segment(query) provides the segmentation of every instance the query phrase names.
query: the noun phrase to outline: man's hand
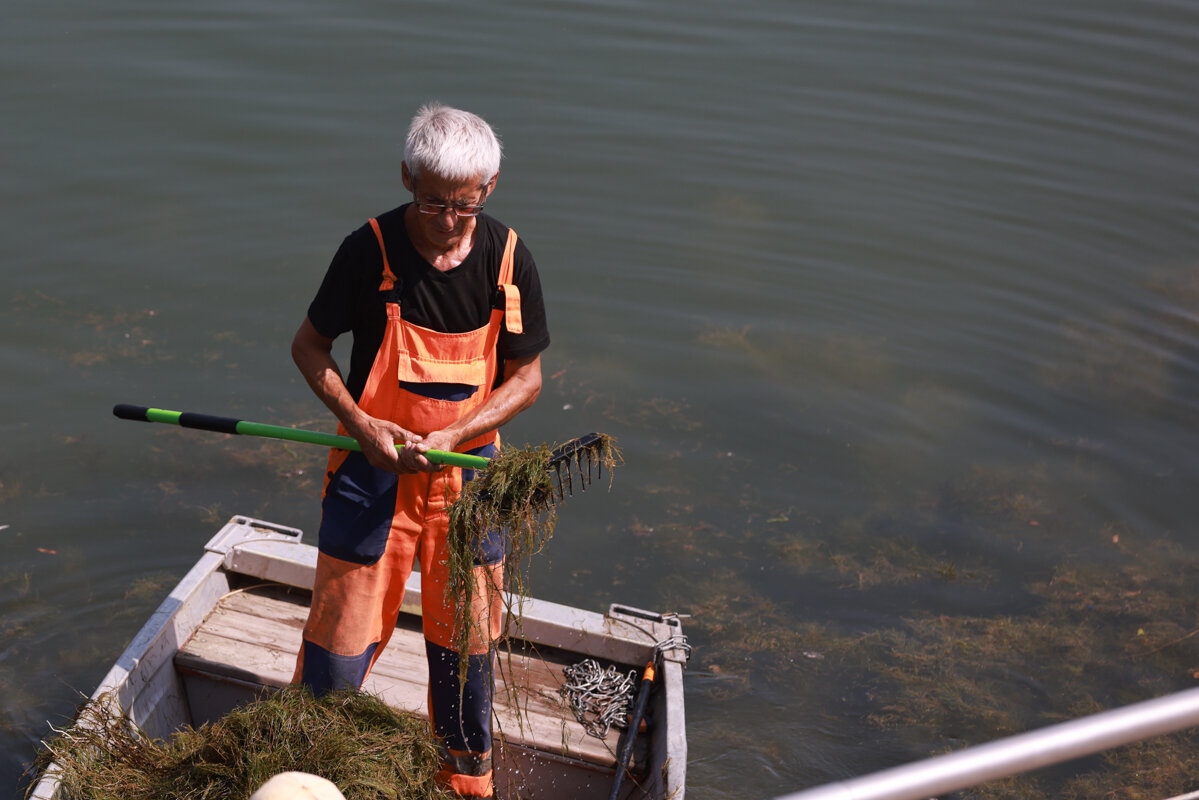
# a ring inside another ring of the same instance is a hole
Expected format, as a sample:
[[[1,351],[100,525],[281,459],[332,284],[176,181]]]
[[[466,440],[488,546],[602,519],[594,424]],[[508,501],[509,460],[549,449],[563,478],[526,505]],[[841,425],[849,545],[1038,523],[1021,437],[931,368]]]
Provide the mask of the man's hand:
[[[436,472],[446,467],[428,461],[423,454],[430,450],[453,451],[462,442],[469,441],[488,431],[501,427],[535,402],[541,387],[540,355],[505,362],[504,381],[481,405],[441,430],[428,433],[411,448],[405,448],[400,455],[401,463],[412,466],[415,471]]]
[[[417,471],[434,472],[446,469],[444,465],[434,463],[429,461],[423,454],[430,450],[453,451],[458,443],[457,436],[447,431],[443,430],[432,432],[415,443],[413,447],[406,448],[401,454],[401,461],[409,456]]]
[[[320,334],[306,317],[295,335],[292,346],[293,360],[316,395],[334,414],[353,438],[359,441],[365,456],[372,466],[401,474],[421,471],[426,460],[415,454],[415,445],[421,442],[421,437],[392,422],[370,416],[359,408],[347,390],[336,363],[331,354],[333,340]],[[402,450],[397,450],[396,444],[406,445]]]
[[[422,471],[414,455],[417,447],[423,438],[394,423],[361,413],[347,426],[347,432],[358,441],[367,460],[372,466],[400,474],[406,474]],[[405,445],[402,449],[396,445]]]

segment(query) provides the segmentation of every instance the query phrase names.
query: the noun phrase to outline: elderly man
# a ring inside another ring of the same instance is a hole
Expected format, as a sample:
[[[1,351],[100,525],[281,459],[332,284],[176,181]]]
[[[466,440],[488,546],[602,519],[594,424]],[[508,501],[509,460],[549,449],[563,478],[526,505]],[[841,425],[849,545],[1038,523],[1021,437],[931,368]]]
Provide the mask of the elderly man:
[[[550,344],[539,279],[532,256],[513,231],[481,211],[497,183],[502,147],[489,125],[474,114],[436,104],[421,108],[410,126],[401,167],[403,183],[414,200],[369,221],[342,242],[292,344],[293,358],[312,389],[340,421],[339,431],[360,441],[363,452],[331,451],[323,495],[316,583],[295,677],[318,693],[346,687],[359,688],[391,635],[414,561],[420,559],[424,629],[430,676],[430,719],[443,748],[442,782],[463,796],[492,795],[490,719],[495,636],[498,623],[504,545],[500,531],[482,535],[474,566],[483,606],[472,610],[484,630],[473,631],[466,659],[454,650],[454,608],[445,600],[447,509],[473,472],[431,464],[424,454],[431,449],[494,456],[499,445],[498,428],[534,403],[541,387],[540,353]],[[347,331],[353,338],[348,377],[345,381],[331,353],[334,339]],[[463,662],[467,672],[464,689],[458,678]]]

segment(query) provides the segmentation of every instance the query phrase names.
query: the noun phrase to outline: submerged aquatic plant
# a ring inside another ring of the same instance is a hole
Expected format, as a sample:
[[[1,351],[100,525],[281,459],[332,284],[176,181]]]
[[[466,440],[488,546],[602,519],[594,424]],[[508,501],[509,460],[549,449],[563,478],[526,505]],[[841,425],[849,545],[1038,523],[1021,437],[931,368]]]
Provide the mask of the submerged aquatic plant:
[[[166,740],[154,739],[135,726],[106,695],[83,705],[71,727],[47,741],[30,771],[40,774],[53,760],[60,770],[60,800],[158,800],[169,797],[243,800],[275,774],[296,769],[318,775],[334,782],[348,800],[409,800],[452,797],[434,784],[438,764],[437,747],[423,718],[394,710],[377,698],[352,692],[336,692],[317,699],[304,687],[289,687],[263,700],[240,707],[216,722],[178,731]]]

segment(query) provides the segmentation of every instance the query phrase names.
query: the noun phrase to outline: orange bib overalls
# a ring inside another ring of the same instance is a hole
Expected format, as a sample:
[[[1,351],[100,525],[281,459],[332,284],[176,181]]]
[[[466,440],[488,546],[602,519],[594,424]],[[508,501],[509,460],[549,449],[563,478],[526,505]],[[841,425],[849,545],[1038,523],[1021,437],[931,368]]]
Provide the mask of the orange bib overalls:
[[[476,598],[464,690],[459,688],[460,654],[454,650],[454,608],[445,599],[448,508],[474,471],[451,467],[435,473],[398,475],[371,467],[360,452],[331,451],[323,495],[318,559],[312,603],[294,678],[320,693],[342,688],[358,689],[391,637],[415,558],[420,562],[423,627],[430,678],[429,717],[443,750],[442,783],[463,795],[492,796],[491,709],[494,642],[499,633],[504,545],[501,531],[481,534],[475,559]],[[388,419],[421,436],[444,428],[482,404],[492,391],[498,371],[497,342],[502,325],[515,334],[521,332],[519,293],[512,281],[516,233],[509,231],[498,282],[505,297],[505,309],[493,309],[487,326],[464,333],[442,333],[408,323],[402,317],[398,301],[386,301],[387,320],[383,339],[358,405],[371,416]],[[491,456],[499,446],[498,433],[493,430],[459,446],[458,451]],[[391,293],[395,283],[378,221],[371,221],[384,260],[380,292]]]

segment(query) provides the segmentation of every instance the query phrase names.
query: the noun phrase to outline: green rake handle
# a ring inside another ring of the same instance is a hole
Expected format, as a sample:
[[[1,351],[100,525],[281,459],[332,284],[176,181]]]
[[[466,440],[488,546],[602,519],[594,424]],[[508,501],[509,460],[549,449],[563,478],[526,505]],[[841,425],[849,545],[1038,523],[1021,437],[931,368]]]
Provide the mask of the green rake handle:
[[[127,420],[173,424],[178,426],[220,433],[255,436],[314,444],[334,448],[361,452],[360,443],[351,437],[197,413],[166,410],[126,404],[117,404],[112,410],[116,417]],[[490,459],[479,456],[439,450],[430,450],[422,454],[432,463],[478,470],[486,469]],[[396,448],[403,448],[404,444],[397,444]]]

